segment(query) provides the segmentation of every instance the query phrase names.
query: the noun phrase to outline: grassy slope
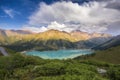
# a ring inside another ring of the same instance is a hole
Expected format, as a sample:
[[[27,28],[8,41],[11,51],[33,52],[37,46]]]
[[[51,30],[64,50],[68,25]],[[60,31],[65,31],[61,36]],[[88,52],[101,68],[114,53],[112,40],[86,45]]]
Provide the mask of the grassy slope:
[[[96,51],[94,56],[90,56],[89,59],[94,60],[96,60],[108,62],[118,64],[120,64],[120,46],[116,46],[118,47],[113,47],[109,49],[101,51]]]
[[[110,63],[116,64],[120,64],[120,46],[116,46],[118,47],[113,47],[105,50],[97,51],[93,54],[80,56],[73,59],[80,60],[84,60],[97,61],[105,62]]]

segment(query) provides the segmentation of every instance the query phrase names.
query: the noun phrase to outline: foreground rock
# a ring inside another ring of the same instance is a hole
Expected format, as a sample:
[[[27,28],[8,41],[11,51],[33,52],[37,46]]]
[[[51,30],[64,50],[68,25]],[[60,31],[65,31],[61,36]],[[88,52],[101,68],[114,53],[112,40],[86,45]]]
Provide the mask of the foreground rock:
[[[4,56],[8,56],[8,54],[6,50],[2,47],[0,47],[0,51]]]

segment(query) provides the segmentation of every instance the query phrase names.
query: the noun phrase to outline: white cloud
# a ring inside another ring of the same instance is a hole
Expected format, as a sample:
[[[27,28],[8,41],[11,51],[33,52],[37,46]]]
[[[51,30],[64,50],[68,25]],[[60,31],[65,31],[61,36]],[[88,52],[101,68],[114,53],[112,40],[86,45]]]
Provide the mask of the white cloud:
[[[43,26],[41,27],[29,27],[28,25],[24,25],[26,26],[23,26],[22,30],[29,30],[36,33],[43,32],[47,30],[47,28]]]
[[[85,25],[81,27],[80,26],[80,30],[84,32],[89,32],[90,33],[97,32],[101,32],[107,30],[107,27],[103,26],[99,26],[91,25]]]
[[[47,28],[49,29],[53,29],[57,30],[64,31],[64,30],[67,26],[64,24],[60,24],[55,21],[53,22],[51,22],[50,26],[49,24]],[[66,31],[67,31],[67,30],[66,29]]]
[[[3,10],[9,17],[13,18],[14,17],[13,10],[11,9],[3,9]]]
[[[119,10],[108,8],[106,8],[107,3],[99,2],[93,2],[85,3],[82,5],[77,4],[77,3],[68,2],[62,1],[64,2],[57,2],[50,5],[44,4],[46,3],[40,3],[40,5],[38,9],[29,17],[29,21],[27,25],[29,25],[32,29],[31,25],[35,27],[37,26],[38,28],[38,30],[42,31],[42,29],[45,30],[54,29],[61,30],[69,32],[73,30],[79,30],[83,31],[92,32],[96,31],[97,32],[101,32],[107,30],[107,25],[113,23],[117,21],[120,21],[120,14]],[[41,27],[38,25],[47,25],[47,27]]]

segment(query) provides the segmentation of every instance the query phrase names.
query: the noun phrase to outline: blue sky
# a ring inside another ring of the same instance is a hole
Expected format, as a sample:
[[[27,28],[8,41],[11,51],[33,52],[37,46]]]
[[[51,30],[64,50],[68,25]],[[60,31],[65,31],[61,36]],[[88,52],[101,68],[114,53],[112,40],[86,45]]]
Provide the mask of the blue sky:
[[[118,12],[119,14],[120,8],[120,1],[118,0],[0,0],[0,28],[5,29],[27,29],[32,30],[35,32],[42,32],[46,30],[52,29],[64,30],[68,32],[74,30],[79,30],[87,32],[105,32],[110,33],[114,35],[119,34],[120,30],[120,18]],[[67,13],[68,15],[64,14]],[[66,6],[67,4],[67,8]]]
[[[26,22],[27,24],[28,18],[37,8],[39,4],[39,3],[44,2],[47,4],[51,4],[54,3],[58,1],[63,1],[61,0],[0,0],[0,28],[9,29],[20,29],[22,25],[24,25]],[[73,2],[81,3],[89,1],[87,0],[73,0]],[[10,12],[12,16],[9,16],[11,15],[7,13],[3,10],[11,10],[11,12]],[[65,0],[68,1],[70,0]]]
[[[19,28],[23,25],[28,21],[28,18],[36,8],[39,2],[40,1],[35,0],[35,3],[34,1],[24,0],[0,0],[0,26],[3,28],[11,28],[15,29]],[[13,17],[12,17],[3,10],[11,10],[11,15],[13,15]]]

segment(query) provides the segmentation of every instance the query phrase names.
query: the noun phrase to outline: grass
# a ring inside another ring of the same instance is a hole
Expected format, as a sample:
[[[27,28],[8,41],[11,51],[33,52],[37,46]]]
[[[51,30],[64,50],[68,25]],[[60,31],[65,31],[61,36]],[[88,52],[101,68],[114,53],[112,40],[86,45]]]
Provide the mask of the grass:
[[[75,58],[75,59],[86,60],[99,61],[111,63],[116,64],[120,64],[120,46],[116,46],[118,47],[113,47],[106,50],[98,51],[97,51],[92,54],[80,56]]]
[[[120,46],[116,46],[118,47],[114,47],[106,50],[100,51],[96,51],[94,56],[91,56],[89,59],[101,61],[103,61],[116,64],[120,64]]]

